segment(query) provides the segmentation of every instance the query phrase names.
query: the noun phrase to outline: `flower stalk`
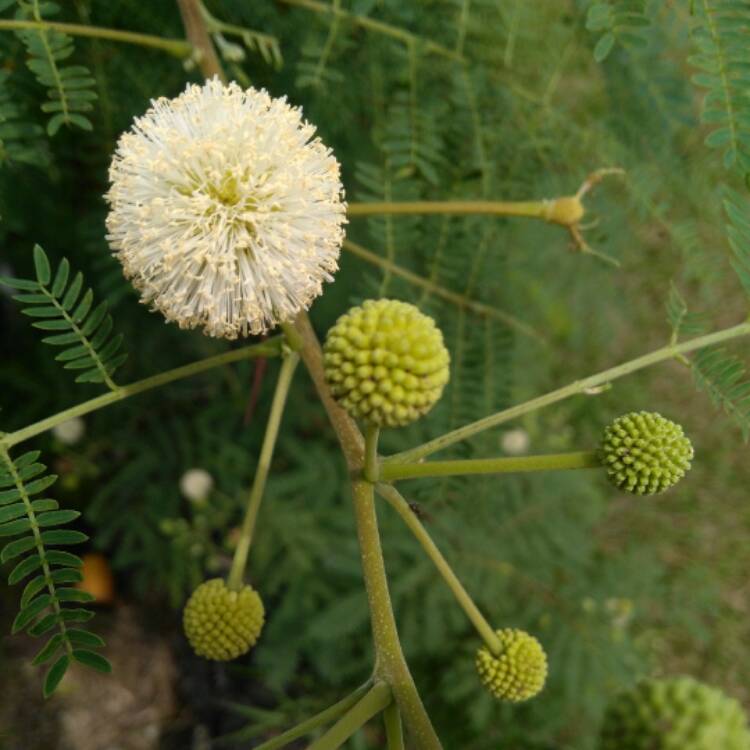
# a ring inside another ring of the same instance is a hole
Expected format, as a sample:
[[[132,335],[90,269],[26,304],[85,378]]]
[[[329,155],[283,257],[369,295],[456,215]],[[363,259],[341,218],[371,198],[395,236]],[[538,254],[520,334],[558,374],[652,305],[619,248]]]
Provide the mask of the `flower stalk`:
[[[670,344],[616,366],[579,380],[541,396],[493,414],[435,438],[419,446],[388,457],[383,460],[384,465],[392,463],[412,463],[454,444],[468,439],[481,432],[518,418],[526,414],[553,404],[575,395],[581,394],[608,384],[615,380],[666,360],[674,358],[680,359],[686,353],[722,343],[733,339],[750,335],[750,320],[740,324],[688,340],[679,344]]]
[[[386,500],[396,511],[420,544],[427,555],[433,563],[465,613],[490,651],[495,654],[499,654],[502,647],[498,637],[460,581],[424,527],[401,494],[391,485],[380,483],[376,487],[378,494]]]
[[[380,466],[377,476],[378,481],[389,481],[427,477],[460,476],[482,474],[516,473],[555,470],[566,470],[592,468],[599,468],[601,464],[596,451],[583,451],[558,454],[516,457],[506,457],[413,463],[391,463]]]
[[[299,355],[289,350],[285,350],[274,394],[268,421],[241,531],[227,582],[228,588],[238,591],[242,588],[244,575],[257,517],[261,504],[283,413],[295,369],[299,361]]]

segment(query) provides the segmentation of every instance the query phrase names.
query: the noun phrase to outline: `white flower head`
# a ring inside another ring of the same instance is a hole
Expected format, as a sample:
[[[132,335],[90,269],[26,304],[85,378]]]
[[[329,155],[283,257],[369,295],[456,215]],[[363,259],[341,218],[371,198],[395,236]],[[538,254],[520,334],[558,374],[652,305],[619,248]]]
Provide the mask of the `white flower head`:
[[[214,484],[214,480],[210,473],[201,468],[193,468],[185,472],[180,479],[180,489],[184,497],[188,500],[194,502],[199,502],[207,499],[213,488]]]
[[[176,99],[161,98],[121,136],[110,169],[108,239],[126,274],[141,294],[141,299],[184,328],[202,327],[207,335],[229,338],[261,333],[307,309],[337,268],[346,210],[339,165],[331,151],[315,136],[315,127],[303,120],[301,110],[259,89],[244,90],[234,82],[224,86],[216,77],[202,86],[190,85]]]
[[[85,433],[85,421],[79,417],[74,417],[53,427],[52,432],[55,438],[65,445],[74,445],[82,439]]]
[[[501,440],[501,446],[503,451],[510,455],[521,455],[527,452],[530,442],[529,434],[523,428],[517,428],[503,433]]]

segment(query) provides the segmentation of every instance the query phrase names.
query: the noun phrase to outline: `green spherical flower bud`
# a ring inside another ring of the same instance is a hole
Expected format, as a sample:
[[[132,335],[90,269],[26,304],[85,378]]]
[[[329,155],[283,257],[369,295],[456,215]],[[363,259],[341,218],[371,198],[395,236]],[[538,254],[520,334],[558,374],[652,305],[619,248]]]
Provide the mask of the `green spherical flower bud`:
[[[680,426],[656,413],[634,412],[616,419],[605,431],[601,447],[601,459],[610,479],[618,488],[638,495],[655,494],[664,491],[679,481],[690,468],[694,452],[691,444]]]
[[[716,688],[701,683],[688,676],[668,679],[643,681],[634,688],[623,693],[614,700],[607,710],[600,735],[599,750],[640,750],[644,748],[659,750],[750,750],[750,733],[746,717],[739,703]]]
[[[513,702],[520,702],[532,698],[543,689],[547,674],[547,659],[543,648],[537,639],[522,630],[507,628],[496,631],[501,643],[501,650],[499,654],[493,654],[486,645],[479,649],[476,656],[476,667],[482,682],[488,690],[500,699]]]
[[[402,426],[410,423],[429,411],[440,397],[449,377],[449,354],[444,344],[442,335],[432,319],[410,304],[393,300],[367,300],[344,314],[329,331],[324,346],[325,374],[334,396],[351,416],[377,426]]]
[[[249,586],[245,586],[239,591],[230,590],[223,579],[218,578],[204,582],[192,594],[183,612],[183,625],[186,636],[196,654],[211,660],[228,661],[243,655],[256,643],[264,623],[264,607],[259,594]]]

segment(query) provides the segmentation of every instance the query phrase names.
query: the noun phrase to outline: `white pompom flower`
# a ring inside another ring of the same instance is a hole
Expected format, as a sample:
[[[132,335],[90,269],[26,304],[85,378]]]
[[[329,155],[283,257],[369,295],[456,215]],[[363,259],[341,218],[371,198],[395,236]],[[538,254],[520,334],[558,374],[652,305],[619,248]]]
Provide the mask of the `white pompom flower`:
[[[161,98],[121,136],[110,169],[108,239],[127,276],[141,293],[141,299],[183,328],[202,327],[207,335],[228,338],[262,333],[307,309],[337,268],[347,214],[338,161],[314,133],[316,128],[302,119],[302,111],[262,90],[240,88],[235,82],[225,86],[216,77],[202,85],[190,85],[176,99]]]

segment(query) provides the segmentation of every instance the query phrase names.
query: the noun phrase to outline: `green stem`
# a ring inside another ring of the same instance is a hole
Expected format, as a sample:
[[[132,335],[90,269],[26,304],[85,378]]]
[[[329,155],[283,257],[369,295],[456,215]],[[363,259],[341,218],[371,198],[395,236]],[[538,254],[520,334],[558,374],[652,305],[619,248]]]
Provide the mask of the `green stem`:
[[[365,431],[365,458],[363,474],[367,481],[372,482],[378,481],[378,459],[377,455],[378,441],[380,429],[377,425],[372,424],[368,424]]]
[[[527,217],[548,220],[547,216],[551,202],[543,200],[514,202],[504,201],[426,201],[404,202],[380,202],[348,203],[347,216],[398,215],[441,215],[445,214],[456,215],[483,215]]]
[[[307,9],[318,13],[331,14],[360,27],[397,39],[408,46],[415,44],[420,45],[425,52],[438,54],[453,60],[463,61],[463,57],[454,51],[404,30],[369,17],[350,12],[337,6],[312,0],[279,0],[286,4]]]
[[[426,750],[441,750],[441,745],[423,705],[403,655],[389,593],[380,539],[372,484],[363,480],[355,480],[353,484],[354,502],[362,564],[371,617],[371,621],[376,653],[376,676],[390,684],[405,721],[413,734],[417,746]]]
[[[456,460],[415,463],[395,463],[382,465],[377,478],[382,481],[389,481],[421,477],[456,476],[480,474],[492,474],[592,468],[601,467],[596,451],[583,451],[557,454],[517,457],[501,457],[485,459]]]
[[[299,357],[295,352],[287,351],[284,355],[274,394],[268,421],[241,531],[228,578],[228,589],[239,590],[243,587],[243,579],[258,513],[260,508],[284,409],[295,369],[299,361]]]
[[[361,700],[368,692],[373,684],[369,681],[348,696],[332,706],[268,741],[258,746],[253,750],[278,750],[293,741],[332,721],[337,719]]]
[[[383,715],[386,733],[387,746],[388,750],[405,750],[402,723],[399,709],[397,703],[393,702],[384,709]]]
[[[186,378],[217,367],[234,362],[259,357],[276,356],[280,353],[282,337],[279,336],[257,344],[210,357],[119,387],[114,391],[104,394],[53,415],[17,431],[5,434],[0,433],[0,448],[9,448],[46,431],[70,419],[81,416],[127,398],[180,379]]]
[[[398,491],[390,485],[379,483],[376,487],[377,491],[397,512],[401,517],[436,567],[458,602],[488,648],[494,653],[499,654],[502,647],[497,635],[482,614],[426,530],[412,510],[408,503]]]
[[[128,31],[77,24],[46,21],[16,20],[0,19],[0,30],[33,30],[41,32],[48,31],[56,31],[73,36],[77,36],[106,39],[112,41],[131,44],[164,50],[177,57],[184,58],[189,57],[193,50],[192,45],[187,41]]]
[[[379,682],[374,685],[363,698],[350,709],[337,723],[315,742],[308,746],[307,750],[336,750],[359,729],[368,721],[379,713],[391,703],[393,698],[391,689],[387,683]]]
[[[420,288],[426,293],[445,300],[459,307],[467,310],[479,316],[495,319],[516,330],[543,343],[547,343],[544,337],[532,327],[506,312],[494,307],[473,300],[465,296],[447,289],[436,284],[432,281],[404,268],[350,240],[346,238],[343,243],[343,248],[352,254],[361,259],[407,281]]]
[[[732,339],[750,334],[750,321],[735,326],[689,340],[680,344],[666,346],[622,364],[577,381],[547,394],[473,422],[436,438],[412,449],[395,454],[385,459],[383,464],[413,462],[486,430],[517,418],[525,414],[558,402],[566,398],[609,383],[614,380],[671,358],[677,357],[688,352],[718,344]]]

